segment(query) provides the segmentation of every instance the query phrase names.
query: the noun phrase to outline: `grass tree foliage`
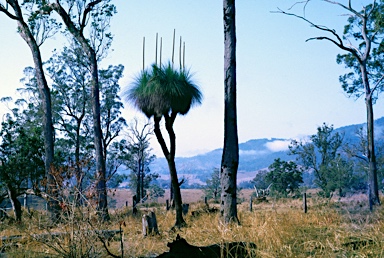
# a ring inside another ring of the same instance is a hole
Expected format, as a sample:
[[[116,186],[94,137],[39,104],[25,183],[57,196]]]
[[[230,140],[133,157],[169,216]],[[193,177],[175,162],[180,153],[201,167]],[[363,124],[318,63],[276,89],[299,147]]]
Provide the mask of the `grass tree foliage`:
[[[171,183],[174,190],[174,201],[176,209],[176,218],[175,227],[182,227],[185,223],[182,214],[182,202],[179,183],[177,173],[175,162],[176,144],[176,136],[173,127],[176,118],[178,114],[183,115],[187,114],[191,107],[201,103],[202,95],[198,87],[193,81],[190,72],[182,68],[178,69],[174,69],[173,64],[169,63],[166,65],[161,65],[153,64],[150,69],[143,70],[133,83],[128,93],[128,100],[131,102],[149,118],[153,117],[154,125],[154,133],[160,145],[164,155],[168,163],[171,179]],[[169,149],[165,141],[160,127],[160,123],[163,118],[165,122],[165,128],[169,137]]]
[[[372,0],[370,4],[364,5],[360,11],[356,6],[361,7],[360,3],[356,4],[351,0],[346,5],[340,2],[331,0],[324,0],[324,2],[340,7],[347,12],[348,19],[342,34],[338,34],[336,30],[311,22],[307,18],[290,13],[285,12],[280,10],[281,13],[297,17],[305,21],[318,30],[326,32],[330,36],[321,36],[308,39],[309,40],[326,40],[337,46],[345,54],[338,54],[336,60],[338,64],[342,64],[351,71],[339,77],[339,79],[345,92],[351,96],[358,98],[364,96],[367,116],[367,156],[369,163],[369,175],[368,179],[370,202],[374,205],[380,205],[378,186],[377,170],[374,130],[374,115],[373,106],[380,92],[382,92],[384,84],[384,68],[383,64],[384,52],[383,40],[384,36],[384,20],[383,16],[384,6],[384,1],[380,0]],[[307,8],[311,0],[301,2]]]

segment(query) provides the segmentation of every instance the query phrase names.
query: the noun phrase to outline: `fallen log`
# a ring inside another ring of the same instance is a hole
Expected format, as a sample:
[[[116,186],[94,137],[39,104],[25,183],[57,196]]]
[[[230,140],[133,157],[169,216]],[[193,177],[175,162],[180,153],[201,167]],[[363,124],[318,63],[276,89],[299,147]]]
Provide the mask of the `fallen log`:
[[[176,240],[166,245],[170,248],[170,251],[159,255],[158,258],[180,258],[178,257],[187,258],[204,258],[208,257],[212,258],[229,257],[255,257],[254,253],[256,248],[256,244],[252,243],[242,242],[232,242],[228,243],[216,244],[208,246],[195,246],[191,245],[183,238],[177,235]]]

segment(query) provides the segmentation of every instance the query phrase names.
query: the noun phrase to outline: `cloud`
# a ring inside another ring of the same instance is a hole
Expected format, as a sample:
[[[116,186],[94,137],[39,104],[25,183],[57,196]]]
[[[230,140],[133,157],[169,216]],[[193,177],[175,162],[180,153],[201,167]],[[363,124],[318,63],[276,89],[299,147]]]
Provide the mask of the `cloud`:
[[[288,150],[288,147],[290,143],[290,140],[274,140],[276,141],[266,143],[265,146],[268,149],[273,152],[284,151]]]
[[[261,155],[266,153],[266,151],[262,151],[250,150],[239,150],[239,155]]]

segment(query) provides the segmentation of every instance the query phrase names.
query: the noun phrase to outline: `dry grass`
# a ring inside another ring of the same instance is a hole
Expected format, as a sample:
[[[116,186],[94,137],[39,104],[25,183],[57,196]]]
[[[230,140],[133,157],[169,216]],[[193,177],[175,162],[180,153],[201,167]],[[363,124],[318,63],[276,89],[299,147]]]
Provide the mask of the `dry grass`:
[[[241,241],[252,242],[257,245],[256,257],[384,257],[384,223],[382,219],[384,215],[384,207],[378,207],[374,212],[370,212],[366,204],[366,196],[356,196],[339,200],[325,200],[314,197],[308,199],[308,213],[304,214],[301,208],[302,204],[301,200],[283,199],[278,200],[270,199],[268,203],[253,204],[253,212],[249,212],[249,203],[247,194],[244,195],[245,202],[238,206],[238,213],[241,225],[232,225],[226,226],[221,223],[219,214],[203,214],[196,218],[192,217],[189,213],[185,218],[188,226],[177,232],[169,231],[174,222],[174,211],[166,212],[164,206],[149,208],[155,211],[159,225],[160,235],[147,237],[142,236],[141,216],[132,217],[130,208],[125,207],[111,211],[112,221],[107,225],[100,225],[96,227],[112,229],[118,229],[121,221],[125,222],[123,237],[125,257],[152,257],[168,250],[166,243],[174,240],[178,233],[191,244],[201,246],[224,242]],[[48,257],[55,253],[46,246],[32,241],[26,241],[17,248],[10,248],[10,252],[22,254],[14,257],[44,257]],[[36,221],[29,223],[27,218],[24,226],[8,225],[2,225],[1,236],[29,232],[43,231],[36,226]],[[120,241],[111,241],[109,248],[116,254],[120,254]],[[195,210],[202,207],[203,203],[192,203],[189,210]],[[37,251],[35,256],[25,255],[33,253],[27,250]],[[66,225],[60,225],[57,230],[62,230]],[[102,252],[99,257],[107,257],[106,253]],[[99,249],[103,250],[102,245],[98,243]],[[141,212],[146,212],[144,207]],[[198,196],[191,193],[191,196]],[[201,196],[197,199],[201,200]]]

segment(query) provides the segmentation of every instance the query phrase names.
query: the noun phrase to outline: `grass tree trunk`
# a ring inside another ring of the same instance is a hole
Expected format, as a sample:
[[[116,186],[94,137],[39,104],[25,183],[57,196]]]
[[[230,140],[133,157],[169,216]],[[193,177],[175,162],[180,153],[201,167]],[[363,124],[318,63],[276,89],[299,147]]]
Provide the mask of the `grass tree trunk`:
[[[57,188],[53,174],[52,167],[54,155],[54,131],[52,119],[51,98],[50,91],[44,73],[40,49],[36,41],[36,40],[28,26],[23,19],[23,15],[17,0],[13,0],[8,1],[14,10],[17,20],[19,33],[23,39],[28,45],[31,51],[35,68],[37,82],[40,95],[43,114],[42,120],[43,126],[44,138],[45,160],[45,172],[47,179],[47,193],[50,197],[48,201],[48,209],[51,219],[54,221],[59,217],[59,207],[57,199]]]
[[[185,226],[186,224],[183,218],[182,211],[182,201],[180,189],[175,162],[175,150],[176,144],[175,146],[176,137],[173,130],[173,123],[176,117],[176,113],[172,113],[171,117],[165,115],[166,123],[166,129],[168,133],[170,141],[170,152],[167,148],[163,137],[160,128],[160,122],[161,118],[157,117],[154,118],[155,125],[154,126],[154,132],[159,143],[166,158],[169,168],[171,180],[171,185],[173,189],[174,193],[173,194],[174,202],[176,210],[176,217],[175,228],[180,228]]]
[[[237,173],[239,157],[238,150],[237,118],[236,95],[236,39],[235,16],[235,0],[223,0],[224,14],[223,13],[224,26],[224,45],[225,49],[224,58],[224,77],[225,97],[224,130],[224,145],[221,166],[221,204],[220,209],[222,217],[225,223],[235,222],[239,223],[237,215],[237,198],[236,194],[237,182]]]
[[[175,227],[179,228],[184,226],[185,222],[182,215],[182,201],[180,188],[179,184],[178,179],[175,162],[174,159],[170,158],[170,159],[167,158],[171,179],[171,184],[174,191],[173,194],[174,202],[176,213],[176,218]]]

